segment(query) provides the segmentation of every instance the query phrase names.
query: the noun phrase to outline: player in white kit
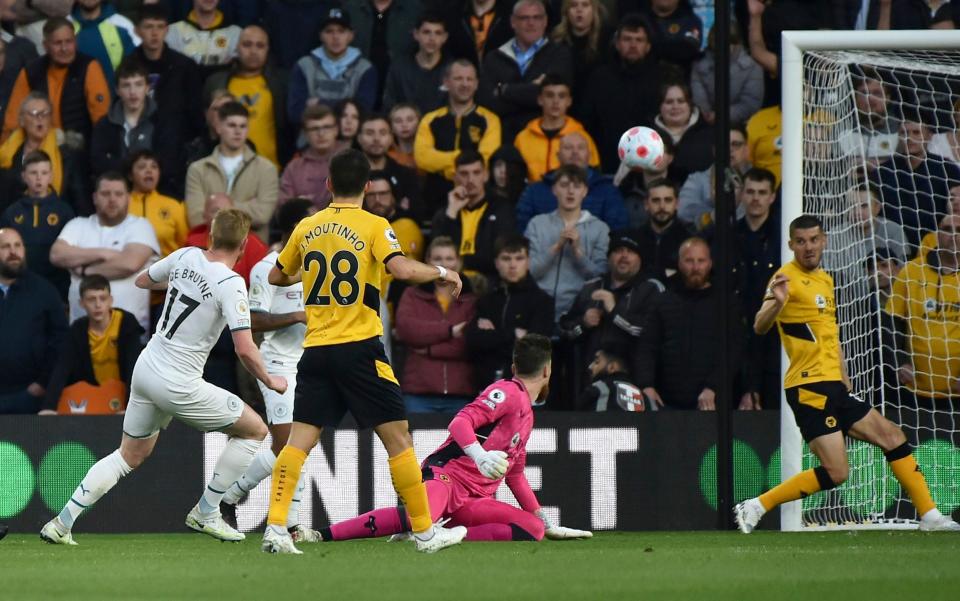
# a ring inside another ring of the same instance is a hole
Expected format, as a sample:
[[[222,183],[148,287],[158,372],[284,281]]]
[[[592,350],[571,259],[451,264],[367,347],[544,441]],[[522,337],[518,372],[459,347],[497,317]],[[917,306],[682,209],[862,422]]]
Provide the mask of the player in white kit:
[[[224,541],[241,541],[245,536],[223,522],[218,506],[226,489],[246,470],[268,430],[260,417],[237,396],[202,380],[203,366],[226,324],[231,330],[237,355],[249,371],[272,390],[282,394],[288,385],[284,377],[269,375],[252,337],[247,295],[243,279],[231,270],[243,251],[250,225],[250,217],[240,210],[228,209],[218,212],[211,225],[209,251],[191,247],[175,251],[137,276],[136,286],[156,290],[167,288],[165,305],[156,331],[137,361],[132,378],[129,403],[125,414],[120,448],[91,467],[59,515],[44,525],[40,537],[47,542],[74,545],[71,530],[77,517],[150,456],[160,432],[174,417],[200,431],[221,431],[231,436],[214,469],[214,474],[199,501],[186,518],[186,526]]]
[[[250,308],[253,332],[266,332],[260,348],[268,373],[285,377],[289,388],[281,395],[258,382],[266,408],[267,422],[272,440],[271,448],[262,448],[255,456],[247,470],[227,491],[220,506],[221,513],[228,524],[236,528],[236,506],[251,490],[272,473],[276,456],[287,442],[292,424],[297,366],[303,352],[303,343],[306,330],[302,282],[286,287],[273,286],[268,281],[268,275],[280,254],[273,250],[252,268],[250,274]],[[283,204],[277,211],[277,222],[281,231],[281,246],[285,246],[293,230],[302,219],[317,212],[315,206],[308,199],[293,199]],[[299,505],[307,479],[301,475],[288,516],[287,528],[295,542],[321,542],[319,532],[301,525],[299,519]]]

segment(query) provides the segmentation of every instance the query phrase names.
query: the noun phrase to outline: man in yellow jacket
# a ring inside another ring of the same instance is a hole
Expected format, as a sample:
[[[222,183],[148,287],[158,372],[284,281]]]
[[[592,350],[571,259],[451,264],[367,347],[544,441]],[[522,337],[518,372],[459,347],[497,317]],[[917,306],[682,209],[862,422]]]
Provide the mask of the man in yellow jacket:
[[[566,115],[572,103],[571,89],[566,81],[558,76],[549,74],[541,80],[538,101],[542,111],[542,116],[529,122],[525,128],[515,137],[514,144],[526,163],[528,170],[528,179],[531,183],[540,181],[544,175],[560,166],[558,155],[561,138],[571,133],[580,133],[587,140],[590,155],[589,166],[597,169],[600,163],[599,155],[595,142],[579,121]]]

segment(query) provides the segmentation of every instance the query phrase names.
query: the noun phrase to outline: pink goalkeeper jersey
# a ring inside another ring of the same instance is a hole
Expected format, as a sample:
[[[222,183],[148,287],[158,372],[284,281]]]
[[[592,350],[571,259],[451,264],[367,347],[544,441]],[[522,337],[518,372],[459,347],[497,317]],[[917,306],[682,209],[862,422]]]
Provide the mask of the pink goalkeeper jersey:
[[[470,423],[479,443],[487,451],[500,450],[507,453],[510,467],[505,477],[512,490],[515,481],[522,479],[525,485],[526,445],[533,427],[534,419],[530,398],[523,384],[515,379],[504,379],[493,383],[472,402],[461,410],[453,420],[465,420]],[[438,467],[461,484],[473,495],[493,498],[502,480],[492,480],[481,475],[472,459],[465,454],[451,434],[439,448],[422,463],[424,467]]]

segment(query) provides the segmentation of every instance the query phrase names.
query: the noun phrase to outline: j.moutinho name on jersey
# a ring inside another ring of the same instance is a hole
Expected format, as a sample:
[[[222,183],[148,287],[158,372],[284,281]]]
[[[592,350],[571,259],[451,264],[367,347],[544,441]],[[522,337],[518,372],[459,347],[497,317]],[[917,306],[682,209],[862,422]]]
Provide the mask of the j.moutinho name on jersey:
[[[344,225],[334,222],[320,223],[304,233],[300,244],[301,250],[306,250],[313,239],[322,235],[331,234],[339,236],[343,238],[354,247],[355,252],[362,252],[367,244],[360,237],[356,231]]]

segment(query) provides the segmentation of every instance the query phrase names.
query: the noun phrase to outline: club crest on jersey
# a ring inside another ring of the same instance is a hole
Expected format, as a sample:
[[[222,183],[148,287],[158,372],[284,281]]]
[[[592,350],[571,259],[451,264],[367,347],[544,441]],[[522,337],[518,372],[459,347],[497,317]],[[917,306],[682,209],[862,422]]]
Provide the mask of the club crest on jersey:
[[[821,313],[823,313],[827,305],[826,300],[823,295],[817,294],[815,297],[815,303]]]
[[[514,448],[518,445],[520,440],[520,436],[519,431],[512,436],[510,443],[510,448]]]
[[[936,312],[937,308],[937,303],[936,299],[930,298],[924,300],[924,308],[925,312],[930,313]]]

